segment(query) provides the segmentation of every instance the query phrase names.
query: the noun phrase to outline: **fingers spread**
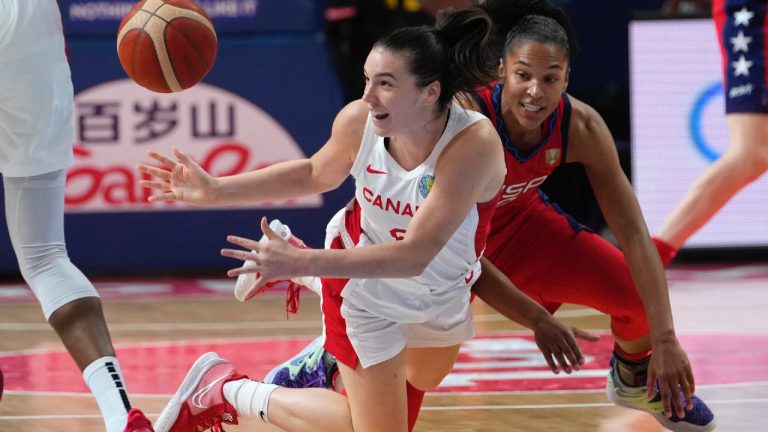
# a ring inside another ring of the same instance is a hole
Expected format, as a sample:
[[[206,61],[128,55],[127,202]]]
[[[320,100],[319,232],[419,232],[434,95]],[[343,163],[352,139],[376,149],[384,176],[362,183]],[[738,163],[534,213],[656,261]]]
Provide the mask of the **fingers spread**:
[[[232,235],[227,236],[227,241],[231,243],[236,244],[245,248],[258,252],[261,250],[261,244],[258,242],[250,239]]]
[[[266,217],[262,217],[260,222],[260,226],[263,233],[269,240],[278,239],[280,238],[270,227]]]
[[[550,368],[555,374],[559,374],[559,370],[553,358],[552,357],[552,353],[548,350],[546,350],[542,349],[542,353],[545,359],[545,360]]]
[[[167,170],[163,169],[157,167],[144,164],[141,164],[136,167],[141,172],[146,173],[164,180],[168,181],[171,177],[171,172]]]
[[[156,160],[165,166],[169,168],[173,168],[177,163],[176,161],[164,155],[152,150],[147,151],[148,156]]]

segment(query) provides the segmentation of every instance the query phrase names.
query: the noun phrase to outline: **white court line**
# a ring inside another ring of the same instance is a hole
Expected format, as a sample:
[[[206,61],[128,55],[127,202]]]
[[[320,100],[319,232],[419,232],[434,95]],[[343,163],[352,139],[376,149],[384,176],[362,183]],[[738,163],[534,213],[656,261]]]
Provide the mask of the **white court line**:
[[[532,409],[558,409],[569,408],[573,409],[599,407],[613,407],[617,405],[611,403],[583,403],[579,404],[551,404],[529,405],[486,405],[444,406],[422,407],[421,411],[447,411],[470,410],[509,410]],[[707,400],[707,405],[753,404],[768,403],[768,398],[749,398],[747,399],[719,400]]]
[[[598,389],[553,390],[484,391],[458,392],[427,392],[427,396],[439,397],[488,396],[506,396],[552,394],[578,394],[601,393],[605,392],[604,388]],[[70,392],[5,390],[4,394],[9,395],[34,396],[75,397],[91,397],[91,393],[87,392]],[[757,381],[753,382],[730,383],[716,384],[697,385],[697,392],[704,389],[715,389],[747,387],[768,386],[768,381]],[[170,398],[173,394],[156,394],[136,393],[130,392],[131,398],[149,398],[166,399]]]
[[[291,320],[269,321],[227,322],[184,322],[162,323],[112,323],[108,325],[111,331],[159,331],[192,330],[225,330],[270,329],[281,328],[292,329],[317,327],[321,324],[321,320]],[[51,326],[45,323],[2,322],[0,326],[0,331],[51,331]],[[593,309],[576,309],[556,312],[556,317],[561,318],[595,316],[603,314]],[[508,321],[507,317],[497,314],[477,314],[472,318],[478,322],[497,322]]]
[[[574,404],[569,404],[513,405],[475,405],[453,406],[429,406],[421,407],[422,411],[456,411],[479,410],[518,410],[549,409],[572,409],[595,408],[605,408],[617,406],[612,403],[580,403]],[[98,419],[102,416],[93,414],[86,414],[76,415],[47,415],[25,416],[0,416],[0,420],[8,421],[29,420],[49,420],[72,419]],[[707,400],[707,405],[757,404],[768,403],[768,398],[749,398],[747,399],[719,400]],[[145,414],[149,417],[157,417],[159,413]]]
[[[184,322],[162,323],[111,323],[107,325],[111,331],[161,331],[196,330],[240,330],[257,329],[262,330],[280,328],[288,329],[311,328],[318,328],[322,324],[320,320],[285,320],[281,321],[231,322]],[[17,323],[8,322],[4,323],[0,323],[0,331],[51,331],[50,324],[26,323]]]

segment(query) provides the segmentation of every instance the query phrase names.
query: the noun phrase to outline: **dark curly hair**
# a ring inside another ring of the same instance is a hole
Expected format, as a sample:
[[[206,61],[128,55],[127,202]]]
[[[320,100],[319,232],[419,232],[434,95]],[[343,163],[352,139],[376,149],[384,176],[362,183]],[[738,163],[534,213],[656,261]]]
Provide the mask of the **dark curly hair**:
[[[512,47],[518,42],[526,40],[547,43],[554,43],[564,48],[569,61],[578,54],[579,46],[573,27],[565,11],[546,0],[486,0],[479,5],[491,18],[494,24],[493,37],[490,50],[492,55],[497,59],[509,52]]]

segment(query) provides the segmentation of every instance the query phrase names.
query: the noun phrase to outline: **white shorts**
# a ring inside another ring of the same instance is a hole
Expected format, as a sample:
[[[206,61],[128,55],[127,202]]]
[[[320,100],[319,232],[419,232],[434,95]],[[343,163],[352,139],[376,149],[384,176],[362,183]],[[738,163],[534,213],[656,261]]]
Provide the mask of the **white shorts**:
[[[56,0],[0,0],[0,171],[4,176],[19,177],[35,176],[69,167],[73,161],[74,122],[73,118],[74,104],[73,87],[68,63],[66,58],[59,10]]]
[[[375,313],[371,310],[385,310],[384,306],[371,304],[368,297],[362,301],[342,295],[348,284],[359,284],[361,280],[353,280],[325,278],[323,282],[321,307],[323,311],[325,342],[324,347],[343,363],[352,368],[356,367],[357,360],[365,368],[392,358],[405,348],[447,347],[459,344],[473,337],[474,333],[470,302],[470,293],[468,285],[451,291],[443,291],[439,299],[429,295],[415,296],[410,304],[388,304],[390,313]],[[327,229],[326,247],[339,249],[359,241],[360,236],[353,209],[345,209],[331,220]],[[366,283],[373,283],[377,280],[371,279]]]

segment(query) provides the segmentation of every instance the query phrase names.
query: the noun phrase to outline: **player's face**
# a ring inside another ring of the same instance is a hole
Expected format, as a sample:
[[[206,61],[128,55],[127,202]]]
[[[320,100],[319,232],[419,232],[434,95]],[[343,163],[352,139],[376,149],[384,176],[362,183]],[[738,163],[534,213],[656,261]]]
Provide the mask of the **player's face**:
[[[434,108],[435,98],[430,96],[426,89],[419,89],[416,84],[416,78],[408,69],[407,59],[404,54],[376,47],[370,53],[364,66],[364,71],[366,84],[363,99],[366,103],[372,116],[375,133],[380,136],[391,136],[405,133],[409,130],[421,126]]]
[[[524,41],[517,44],[502,61],[500,67],[500,74],[504,85],[502,97],[502,107],[504,114],[504,119],[508,122],[510,127],[520,127],[526,130],[537,128],[556,108],[562,94],[566,89],[568,81],[568,61],[564,49],[554,44]]]

